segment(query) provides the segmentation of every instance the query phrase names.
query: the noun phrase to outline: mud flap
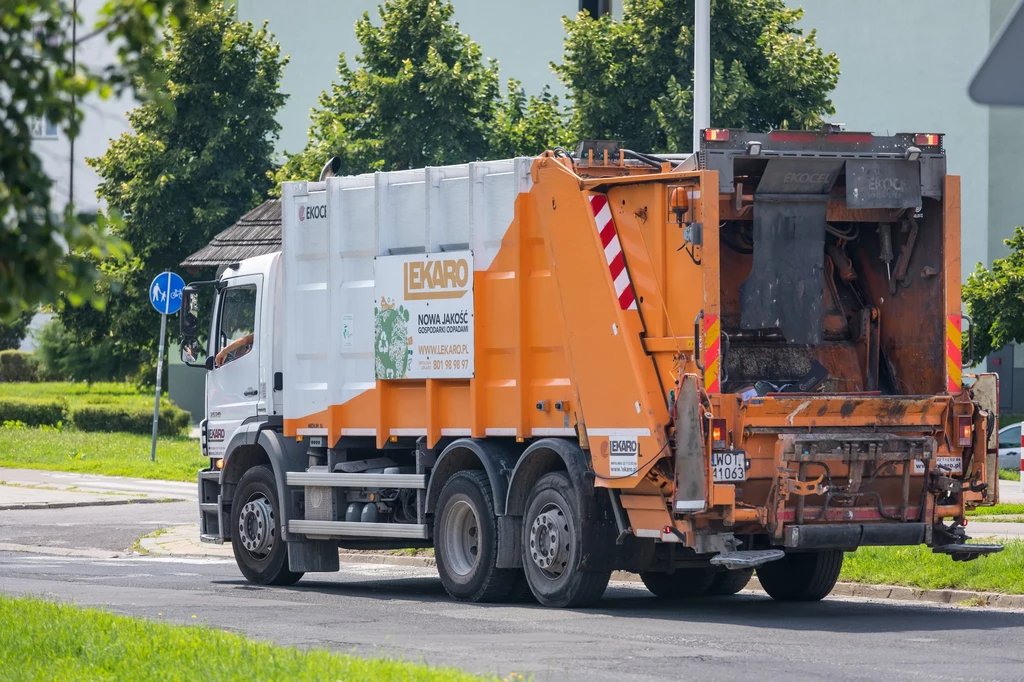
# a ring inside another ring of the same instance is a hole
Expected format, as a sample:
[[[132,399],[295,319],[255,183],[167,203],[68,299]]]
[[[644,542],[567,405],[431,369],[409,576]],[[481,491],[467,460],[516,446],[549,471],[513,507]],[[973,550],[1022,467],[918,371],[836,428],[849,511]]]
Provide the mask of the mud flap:
[[[677,513],[689,513],[705,511],[707,498],[707,480],[705,448],[701,432],[701,408],[696,376],[685,376],[676,405],[676,423],[675,476],[676,490],[674,504],[674,508]]]

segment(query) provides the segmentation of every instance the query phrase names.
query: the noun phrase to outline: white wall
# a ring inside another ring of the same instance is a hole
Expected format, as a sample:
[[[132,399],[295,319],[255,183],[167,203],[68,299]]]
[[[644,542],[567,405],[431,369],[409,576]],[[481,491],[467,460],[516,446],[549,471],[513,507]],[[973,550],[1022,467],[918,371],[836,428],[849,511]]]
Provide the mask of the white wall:
[[[126,113],[137,104],[131,97],[102,100],[97,96],[90,96],[80,103],[85,117],[74,147],[74,199],[77,210],[92,212],[102,206],[95,194],[100,179],[86,163],[86,158],[100,156],[108,149],[109,141],[129,129]],[[70,142],[68,136],[59,129],[55,139],[34,139],[32,147],[39,157],[47,174],[54,182],[51,194],[54,210],[63,210],[69,200],[70,180],[72,175]],[[101,35],[78,45],[77,61],[98,70],[116,61],[116,52]],[[100,8],[105,4],[105,0],[78,0],[78,9],[83,21],[78,27],[79,38],[91,31]]]
[[[806,12],[801,26],[818,30],[818,43],[824,50],[838,53],[842,73],[832,98],[837,111],[832,120],[845,123],[848,130],[882,133],[911,132],[944,132],[949,172],[962,176],[963,278],[973,271],[976,261],[988,262],[989,111],[969,100],[966,89],[970,79],[988,48],[990,31],[989,2],[966,2],[959,0],[857,0],[790,0],[790,6],[802,6]]]
[[[298,152],[305,146],[309,124],[309,111],[316,105],[318,96],[335,80],[339,53],[344,52],[351,67],[355,68],[359,45],[354,33],[354,23],[367,11],[375,25],[381,24],[376,8],[384,0],[303,0],[297,4],[275,0],[237,0],[238,19],[259,25],[265,20],[291,61],[285,69],[282,90],[290,95],[278,118],[282,128],[278,151]],[[561,23],[562,15],[574,15],[578,9],[578,0],[516,0],[512,2],[495,2],[491,0],[454,0],[456,22],[482,49],[484,57],[497,59],[501,68],[502,88],[509,77],[520,79],[528,94],[538,94],[544,85],[550,85],[557,94],[565,92],[548,64],[561,58],[564,33]]]

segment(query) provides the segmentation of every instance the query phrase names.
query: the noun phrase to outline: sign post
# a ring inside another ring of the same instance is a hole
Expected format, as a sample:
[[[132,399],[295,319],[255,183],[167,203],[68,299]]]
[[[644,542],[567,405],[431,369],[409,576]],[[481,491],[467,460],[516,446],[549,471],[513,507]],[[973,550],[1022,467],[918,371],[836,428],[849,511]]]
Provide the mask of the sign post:
[[[155,461],[155,455],[158,426],[162,371],[162,364],[165,346],[166,324],[167,315],[177,313],[182,306],[182,291],[184,287],[184,280],[178,275],[168,270],[155,277],[150,286],[149,293],[151,304],[161,315],[161,323],[159,341],[159,347],[156,371],[156,390],[152,430],[151,461]]]

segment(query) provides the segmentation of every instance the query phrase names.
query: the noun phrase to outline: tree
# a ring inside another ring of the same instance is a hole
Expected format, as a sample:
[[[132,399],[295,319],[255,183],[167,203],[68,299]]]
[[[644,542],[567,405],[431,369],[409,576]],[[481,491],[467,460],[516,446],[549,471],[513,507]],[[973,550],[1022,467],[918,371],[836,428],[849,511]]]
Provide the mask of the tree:
[[[551,139],[560,139],[564,126],[557,99],[546,93],[527,100],[518,82],[510,81],[506,100],[501,97],[496,61],[484,62],[481,47],[460,31],[453,19],[454,8],[450,2],[435,0],[387,0],[377,9],[381,24],[376,27],[366,12],[354,27],[362,52],[356,57],[357,69],[350,68],[344,53],[339,57],[338,80],[322,93],[313,111],[307,146],[301,153],[292,155],[276,175],[277,181],[316,179],[327,158],[340,157],[344,174],[460,163],[494,156],[541,152]]]
[[[265,198],[270,182],[267,176],[279,127],[274,118],[286,98],[278,90],[285,60],[267,30],[233,20],[233,10],[217,4],[209,12],[194,16],[188,25],[172,33],[168,47],[154,58],[157,66],[167,74],[166,103],[146,102],[128,115],[133,130],[113,141],[104,156],[88,160],[103,180],[97,193],[125,218],[112,232],[130,246],[134,255],[126,261],[104,260],[98,266],[109,275],[107,310],[63,308],[61,319],[79,341],[98,344],[111,337],[127,353],[139,349],[156,350],[159,320],[148,302],[148,286],[156,274],[173,267]]]
[[[123,244],[107,235],[107,219],[102,216],[82,217],[70,205],[62,212],[55,211],[50,197],[51,183],[31,145],[33,122],[44,119],[64,129],[69,136],[77,137],[82,120],[81,99],[90,93],[105,98],[118,91],[145,89],[160,81],[161,75],[150,56],[164,26],[186,25],[188,5],[205,6],[205,0],[108,0],[94,29],[77,37],[77,44],[103,39],[116,45],[120,63],[98,71],[73,62],[72,23],[78,21],[68,0],[0,0],[0,275],[0,317],[9,319],[23,310],[34,309],[38,303],[54,302],[61,291],[73,305],[96,299],[92,286],[99,276],[93,265],[98,258],[124,256]],[[68,251],[89,254],[92,259],[67,259]]]
[[[624,0],[622,20],[617,22],[607,15],[596,20],[586,13],[563,21],[567,31],[563,64],[552,66],[567,86],[574,106],[573,129],[583,138],[619,139],[638,151],[685,152],[692,148],[692,97],[694,3],[690,0]],[[805,36],[796,25],[803,11],[786,7],[784,0],[713,0],[711,4],[712,107],[711,122],[714,127],[740,127],[762,132],[774,128],[811,128],[819,126],[822,116],[835,113],[829,95],[838,81],[839,63],[835,53],[825,54],[816,45],[814,30]]]
[[[27,332],[28,327],[34,313],[26,311],[7,322],[0,319],[0,351],[5,350],[18,349],[25,337]]]
[[[978,262],[976,271],[970,275],[962,290],[962,295],[974,324],[974,346],[976,358],[982,358],[1012,342],[1024,342],[1024,227],[1017,226],[1012,237],[1004,242],[1012,249],[1007,257],[993,260],[991,271]]]

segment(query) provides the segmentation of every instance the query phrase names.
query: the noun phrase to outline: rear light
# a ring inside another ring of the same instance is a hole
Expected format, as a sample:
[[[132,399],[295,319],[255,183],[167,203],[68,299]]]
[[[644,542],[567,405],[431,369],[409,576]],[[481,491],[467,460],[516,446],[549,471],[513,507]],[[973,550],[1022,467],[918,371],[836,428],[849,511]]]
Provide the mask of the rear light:
[[[730,129],[705,129],[704,133],[706,141],[728,141],[730,138]]]
[[[967,416],[959,416],[957,419],[957,423],[958,441],[960,446],[966,447],[971,445],[973,432],[971,417]]]
[[[711,419],[711,426],[712,442],[713,448],[723,448],[727,447],[727,424],[725,419]]]
[[[937,134],[915,134],[915,145],[932,146],[938,146],[940,136]]]
[[[801,131],[772,131],[769,136],[772,141],[785,142],[815,142],[817,139],[817,134],[813,132]]]

